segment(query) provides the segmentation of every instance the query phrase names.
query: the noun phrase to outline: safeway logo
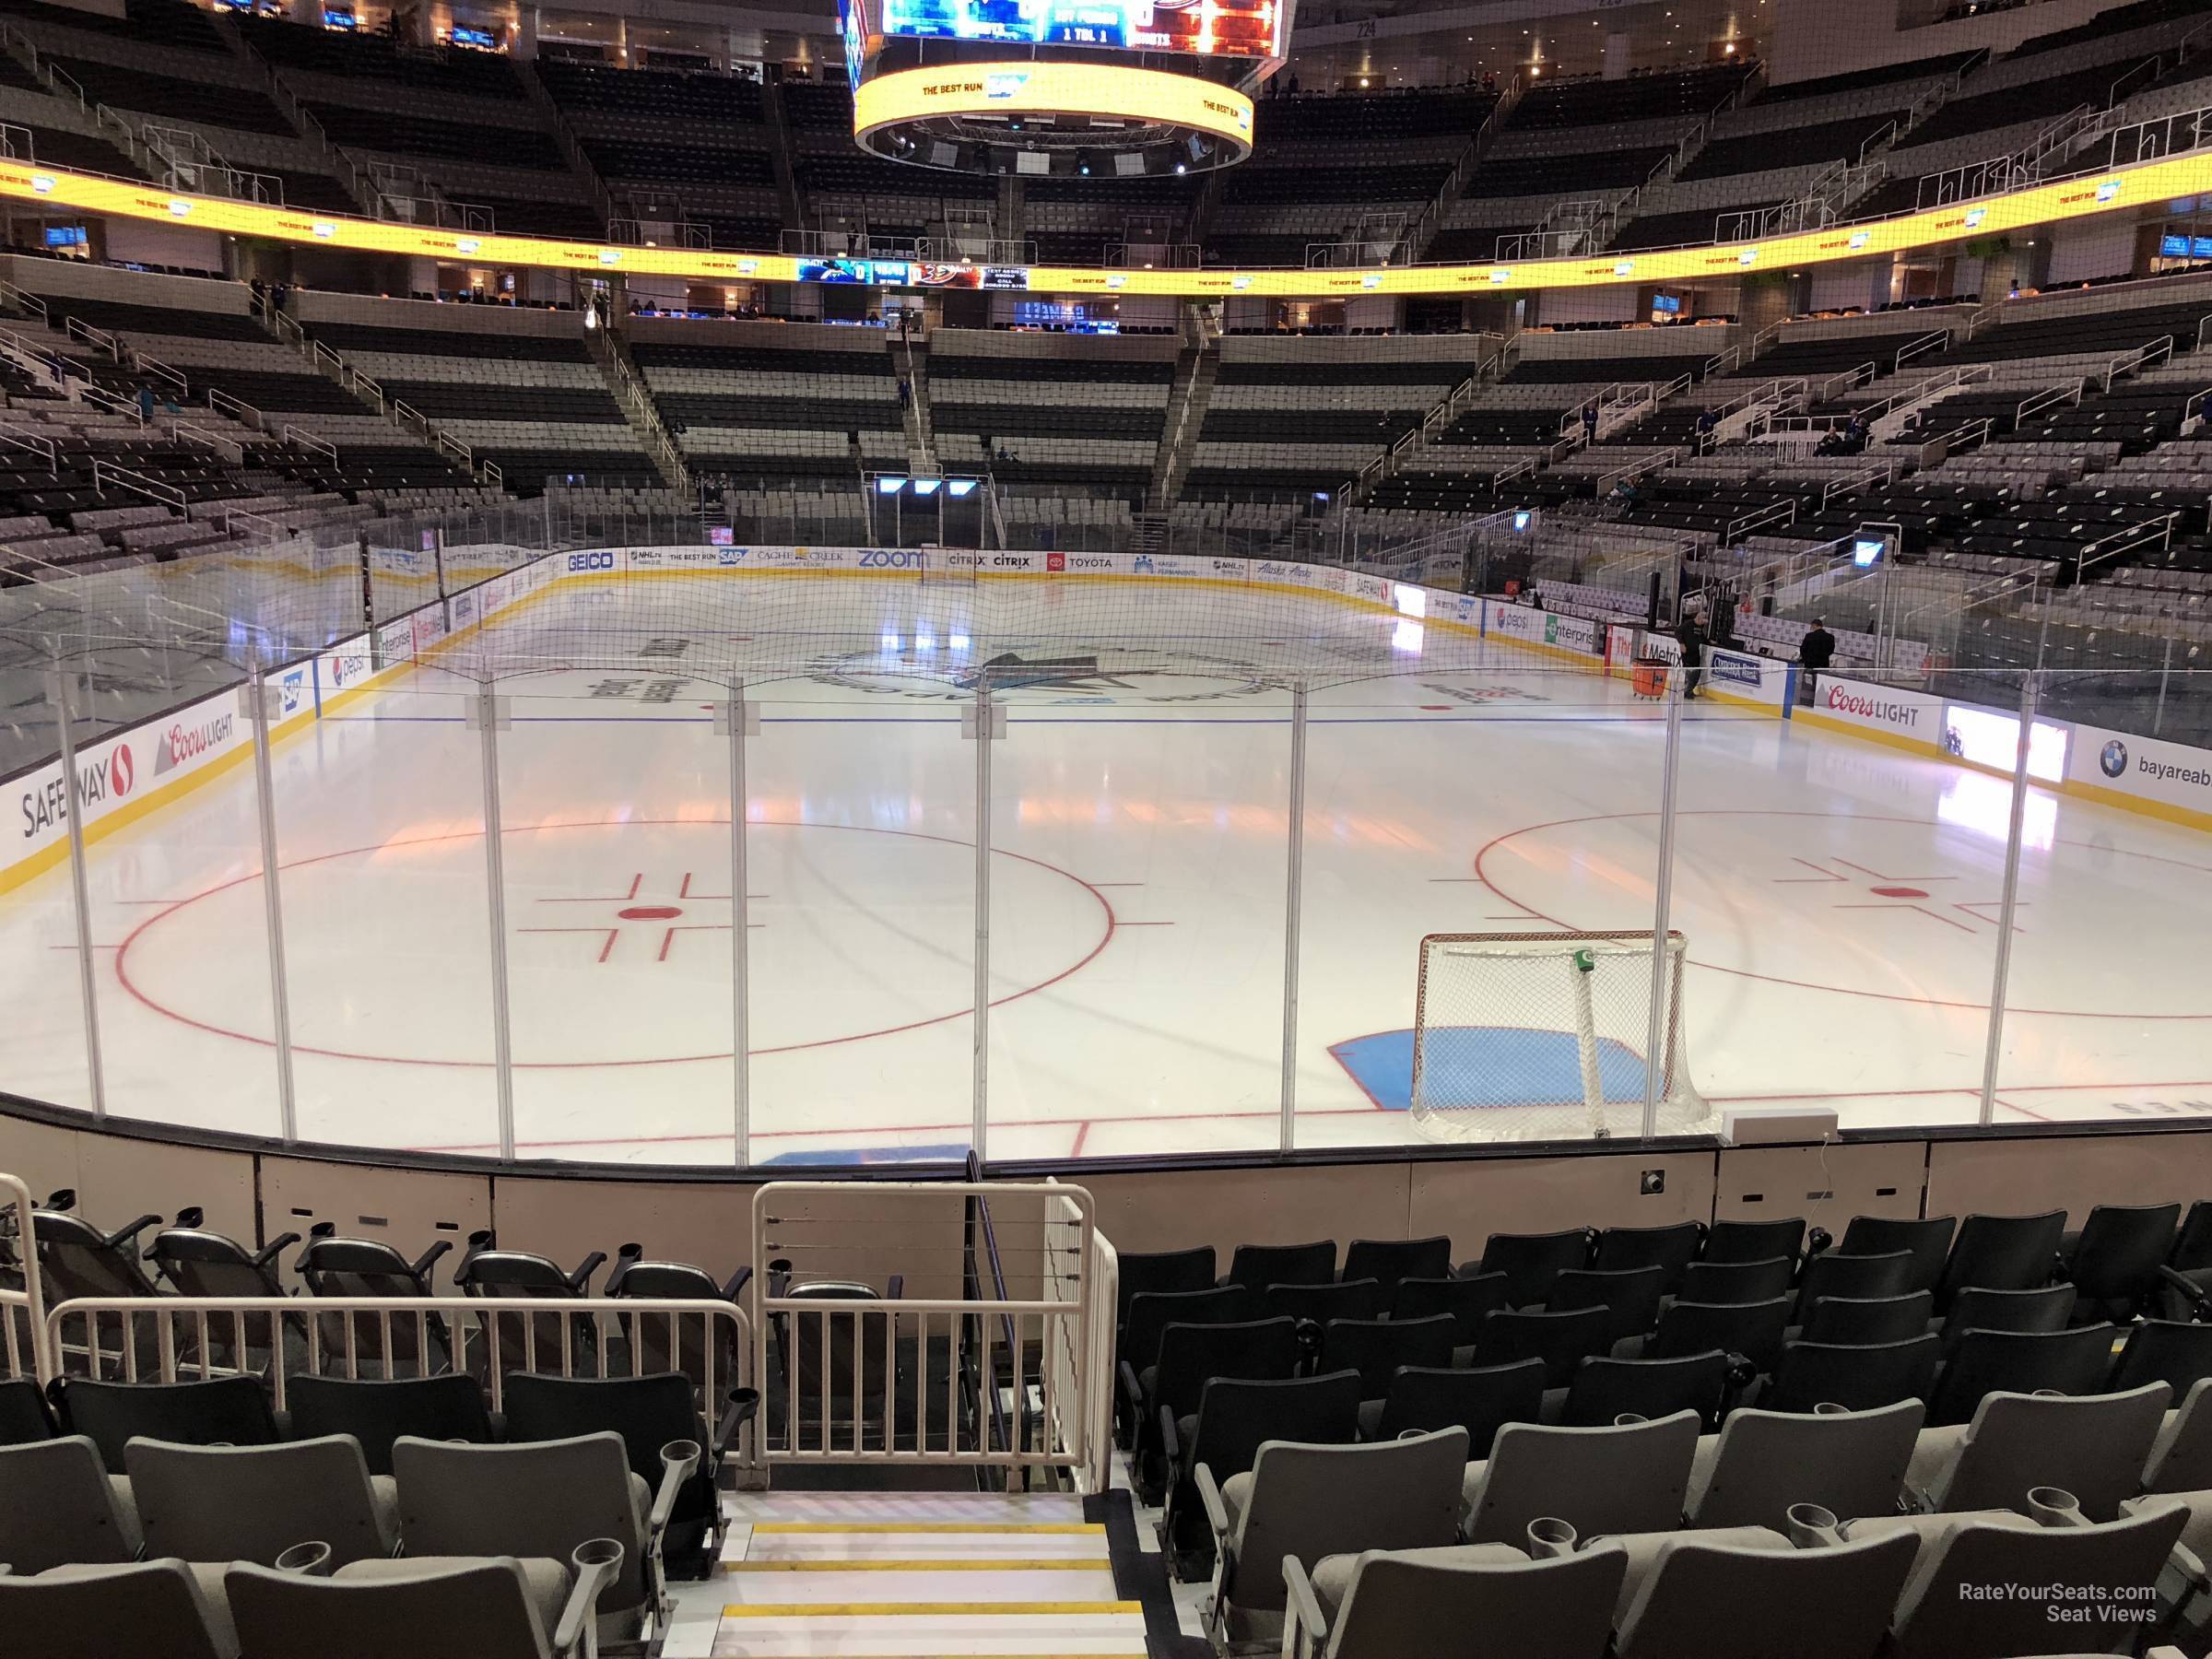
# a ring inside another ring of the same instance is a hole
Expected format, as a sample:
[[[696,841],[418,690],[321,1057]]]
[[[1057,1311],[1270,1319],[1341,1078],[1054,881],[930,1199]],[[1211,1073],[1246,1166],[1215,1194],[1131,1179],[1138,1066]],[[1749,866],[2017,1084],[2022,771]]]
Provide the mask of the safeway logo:
[[[118,744],[111,756],[109,766],[110,793],[118,797],[128,794],[135,780],[135,760],[127,744]]]

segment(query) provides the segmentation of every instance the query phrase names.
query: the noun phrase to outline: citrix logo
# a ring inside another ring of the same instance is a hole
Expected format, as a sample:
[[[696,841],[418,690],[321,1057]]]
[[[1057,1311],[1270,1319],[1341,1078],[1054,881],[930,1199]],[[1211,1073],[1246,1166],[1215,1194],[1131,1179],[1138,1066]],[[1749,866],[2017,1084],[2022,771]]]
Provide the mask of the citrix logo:
[[[863,550],[859,563],[862,569],[877,568],[894,569],[919,568],[923,563],[923,557],[919,552],[909,550]]]
[[[2099,764],[2104,774],[2110,778],[2118,779],[2125,773],[2128,766],[2128,750],[2123,742],[2115,738],[2104,745],[2100,754]]]
[[[567,568],[571,574],[598,571],[612,571],[614,564],[614,555],[609,549],[593,552],[570,554]]]

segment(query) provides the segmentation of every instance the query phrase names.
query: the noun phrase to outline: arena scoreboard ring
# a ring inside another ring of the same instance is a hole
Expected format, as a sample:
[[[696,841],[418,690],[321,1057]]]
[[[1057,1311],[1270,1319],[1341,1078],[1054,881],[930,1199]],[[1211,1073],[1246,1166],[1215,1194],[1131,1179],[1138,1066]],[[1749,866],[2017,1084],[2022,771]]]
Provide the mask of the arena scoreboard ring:
[[[868,154],[909,165],[998,176],[1124,178],[1196,172],[1241,162],[1253,153],[1254,88],[1282,64],[1296,0],[841,0],[841,16],[854,107],[854,140]]]

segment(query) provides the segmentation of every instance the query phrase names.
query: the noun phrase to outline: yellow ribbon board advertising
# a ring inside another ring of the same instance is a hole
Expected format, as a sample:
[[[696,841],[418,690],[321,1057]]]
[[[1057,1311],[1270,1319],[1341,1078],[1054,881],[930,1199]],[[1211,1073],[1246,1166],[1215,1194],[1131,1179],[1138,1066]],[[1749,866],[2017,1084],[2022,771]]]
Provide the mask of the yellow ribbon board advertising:
[[[1511,293],[1622,284],[1697,282],[1900,253],[2041,227],[2102,213],[2144,210],[2212,193],[2212,152],[2197,152],[1892,218],[1748,242],[1495,265],[1435,265],[1359,269],[1215,268],[1144,270],[1029,267],[1028,290],[1051,294],[1095,292],[1179,298]],[[162,221],[218,232],[358,252],[432,258],[446,263],[677,276],[712,282],[801,280],[800,261],[789,255],[661,249],[451,230],[171,193],[153,185],[0,159],[0,194],[57,218],[95,215]],[[1194,99],[1221,93],[1171,76],[1150,75],[1149,79],[1174,82]]]

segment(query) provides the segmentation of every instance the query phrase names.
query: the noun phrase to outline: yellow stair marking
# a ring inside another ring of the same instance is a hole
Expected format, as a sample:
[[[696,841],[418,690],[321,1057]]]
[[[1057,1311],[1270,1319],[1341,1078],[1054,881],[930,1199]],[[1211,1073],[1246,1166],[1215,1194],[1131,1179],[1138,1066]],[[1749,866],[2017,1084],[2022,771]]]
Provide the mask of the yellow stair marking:
[[[1052,1558],[1011,1559],[991,1557],[883,1559],[879,1559],[806,1558],[720,1562],[717,1569],[723,1572],[919,1571],[1107,1571],[1112,1568],[1109,1559]]]
[[[875,1618],[956,1615],[963,1617],[1017,1615],[1058,1616],[1141,1615],[1141,1603],[1117,1602],[949,1603],[927,1602],[728,1605],[723,1608],[723,1618],[792,1618],[813,1617]]]
[[[914,1523],[764,1522],[752,1524],[753,1535],[845,1534],[855,1535],[1104,1535],[1105,1526],[1096,1524],[1063,1523],[1030,1524],[947,1522]]]

